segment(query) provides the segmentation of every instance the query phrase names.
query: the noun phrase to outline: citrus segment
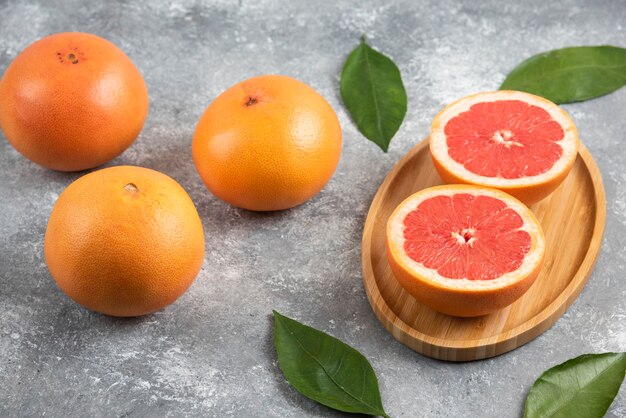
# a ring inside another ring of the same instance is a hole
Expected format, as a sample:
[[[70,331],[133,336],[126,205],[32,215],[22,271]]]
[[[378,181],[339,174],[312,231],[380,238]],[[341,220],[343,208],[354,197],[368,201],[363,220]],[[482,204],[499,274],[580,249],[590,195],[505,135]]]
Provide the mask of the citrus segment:
[[[578,143],[577,131],[573,122],[561,108],[545,99],[527,93],[510,91],[482,93],[464,98],[447,107],[435,117],[431,131],[431,153],[436,167],[446,182],[475,184],[499,188],[508,192],[528,204],[533,203],[546,196],[558,186],[570,170],[576,158]]]
[[[392,269],[400,284],[419,301],[439,311],[453,315],[464,316],[481,315],[507,306],[523,294],[531,285],[541,268],[545,244],[541,227],[528,208],[512,197],[498,190],[466,185],[450,185],[425,189],[411,196],[399,205],[389,219],[387,229],[388,258]]]

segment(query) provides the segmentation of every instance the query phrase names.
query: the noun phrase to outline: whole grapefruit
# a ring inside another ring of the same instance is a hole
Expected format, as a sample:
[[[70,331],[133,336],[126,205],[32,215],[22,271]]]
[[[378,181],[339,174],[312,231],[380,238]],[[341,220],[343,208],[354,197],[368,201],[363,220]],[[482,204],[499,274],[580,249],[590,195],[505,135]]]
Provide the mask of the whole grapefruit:
[[[256,211],[266,211],[286,209],[303,203],[321,190],[331,177],[339,161],[341,150],[341,129],[335,112],[324,98],[308,85],[287,76],[266,75],[252,78],[232,86],[215,99],[206,110],[201,118],[194,134],[192,150],[194,162],[201,177],[209,190],[219,198],[235,206]]]
[[[18,55],[8,67],[0,82],[0,126],[9,142],[25,157],[47,168],[64,171],[74,171],[87,169],[103,164],[117,156],[130,146],[142,129],[148,110],[148,94],[143,78],[129,58],[111,42],[94,35],[83,33],[59,33],[44,38],[30,45]]]
[[[204,256],[204,239],[202,225],[194,205],[187,193],[176,181],[164,174],[149,169],[129,166],[117,166],[96,171],[79,178],[63,191],[53,208],[48,224],[44,242],[44,254],[49,271],[62,291],[75,301],[89,309],[112,316],[138,316],[156,311],[172,303],[187,290],[200,270]]]

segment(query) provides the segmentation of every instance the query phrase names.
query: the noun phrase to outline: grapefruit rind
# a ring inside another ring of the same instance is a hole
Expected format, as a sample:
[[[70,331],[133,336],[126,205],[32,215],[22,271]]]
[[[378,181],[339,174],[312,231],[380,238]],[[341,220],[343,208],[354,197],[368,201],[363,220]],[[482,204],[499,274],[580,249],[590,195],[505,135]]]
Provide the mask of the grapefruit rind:
[[[578,150],[578,134],[575,124],[567,113],[557,105],[541,97],[524,92],[512,91],[497,91],[480,93],[460,99],[448,106],[436,115],[433,121],[430,134],[430,151],[436,166],[441,173],[441,166],[456,180],[472,184],[505,189],[508,188],[541,186],[569,172],[576,158]],[[563,148],[563,154],[551,168],[539,175],[522,177],[513,179],[483,176],[470,171],[461,164],[450,157],[444,130],[449,121],[463,112],[469,111],[472,106],[479,103],[500,101],[503,100],[518,100],[543,109],[549,114],[552,119],[561,125],[564,133],[563,139],[554,142]]]

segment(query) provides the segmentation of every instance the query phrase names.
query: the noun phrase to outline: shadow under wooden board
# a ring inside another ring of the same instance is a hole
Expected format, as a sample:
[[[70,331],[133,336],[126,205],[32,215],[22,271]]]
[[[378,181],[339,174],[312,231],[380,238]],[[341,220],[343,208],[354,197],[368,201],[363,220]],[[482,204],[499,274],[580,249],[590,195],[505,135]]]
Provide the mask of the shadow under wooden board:
[[[381,185],[371,205],[365,224],[362,243],[362,258],[363,278],[367,297],[376,315],[388,331],[399,341],[417,352],[434,358],[451,361],[465,361],[489,358],[517,348],[544,332],[562,315],[580,293],[593,269],[600,247],[605,224],[605,193],[599,169],[588,150],[581,144],[576,162],[569,175],[554,193],[531,207],[543,228],[546,238],[546,257],[542,271],[528,292],[513,304],[492,314],[475,318],[458,318],[436,312],[419,303],[398,284],[388,265],[385,246],[385,231],[388,218],[399,203],[416,191],[442,183],[432,163],[426,139],[415,147],[397,163]]]

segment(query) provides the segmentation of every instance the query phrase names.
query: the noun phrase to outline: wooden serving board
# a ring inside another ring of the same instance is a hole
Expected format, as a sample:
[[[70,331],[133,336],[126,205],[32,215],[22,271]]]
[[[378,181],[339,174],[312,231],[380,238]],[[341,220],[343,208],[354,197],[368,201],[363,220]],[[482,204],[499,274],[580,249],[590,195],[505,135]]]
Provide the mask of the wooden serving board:
[[[412,193],[442,183],[432,163],[426,138],[398,162],[383,182],[373,200],[365,224],[362,242],[362,263],[364,284],[368,299],[377,317],[388,331],[399,341],[417,352],[438,359],[453,361],[465,361],[489,358],[517,348],[544,332],[560,317],[580,293],[593,269],[601,244],[605,223],[605,193],[600,172],[590,153],[582,144],[573,169],[565,180],[554,193],[531,208],[543,227],[546,239],[546,256],[543,270],[527,293],[510,306],[489,315],[475,318],[458,318],[436,312],[419,303],[399,285],[389,268],[385,247],[385,231],[388,218],[399,203]]]

